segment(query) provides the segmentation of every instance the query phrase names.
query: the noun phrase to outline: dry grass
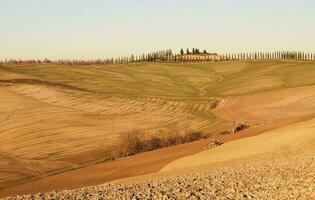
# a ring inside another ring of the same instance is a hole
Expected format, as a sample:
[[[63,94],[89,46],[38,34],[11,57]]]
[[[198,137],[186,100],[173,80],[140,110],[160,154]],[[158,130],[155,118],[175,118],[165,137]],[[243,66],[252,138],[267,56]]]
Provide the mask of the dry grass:
[[[121,134],[138,130],[145,132],[148,137],[161,137],[179,135],[191,129],[209,134],[216,133],[231,127],[232,122],[217,117],[211,112],[216,106],[219,97],[230,95],[249,94],[269,90],[315,84],[315,68],[313,62],[261,61],[257,62],[235,62],[213,63],[179,64],[135,64],[95,68],[89,67],[77,67],[46,65],[40,66],[20,67],[0,66],[0,156],[0,189],[63,171],[106,160],[119,142]],[[16,80],[38,80],[30,82],[22,82]]]

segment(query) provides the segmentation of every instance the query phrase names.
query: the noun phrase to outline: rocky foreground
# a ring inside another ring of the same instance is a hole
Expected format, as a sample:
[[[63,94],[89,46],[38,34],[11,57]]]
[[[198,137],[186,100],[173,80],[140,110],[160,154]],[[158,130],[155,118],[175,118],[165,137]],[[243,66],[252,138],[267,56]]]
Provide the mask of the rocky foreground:
[[[110,183],[102,185],[58,192],[42,193],[34,195],[21,196],[7,198],[10,199],[269,199],[315,199],[315,152],[307,152],[309,153],[290,154],[281,156],[267,161],[263,160],[250,161],[243,164],[216,169],[208,170],[197,170],[200,172],[193,172],[183,175],[170,175],[158,178],[157,177],[145,178],[137,181]]]

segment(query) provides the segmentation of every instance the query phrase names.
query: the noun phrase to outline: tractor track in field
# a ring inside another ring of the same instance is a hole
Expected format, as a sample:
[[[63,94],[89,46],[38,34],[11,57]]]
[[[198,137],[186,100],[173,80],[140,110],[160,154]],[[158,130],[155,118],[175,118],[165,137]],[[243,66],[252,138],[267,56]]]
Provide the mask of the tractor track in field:
[[[213,85],[217,84],[223,81],[224,80],[223,76],[219,73],[216,72],[215,74],[217,75],[219,79],[217,81],[213,82],[210,83],[204,86],[199,89],[200,93],[200,96],[205,96],[206,94],[206,89]]]
[[[60,88],[63,89],[68,89],[82,91],[90,91],[88,90],[65,84],[48,81],[41,80],[35,79],[11,79],[9,80],[0,80],[0,83],[18,84],[22,84],[39,85],[43,85],[47,86]]]
[[[77,90],[77,91],[93,93],[108,95],[112,95],[124,97],[129,96],[133,97],[148,98],[153,98],[165,100],[212,100],[217,97],[208,97],[204,98],[204,97],[200,98],[196,98],[183,96],[162,96],[146,95],[142,94],[126,93],[123,94],[114,92],[100,91],[88,89],[83,88],[70,85],[51,81],[48,81],[36,79],[9,79],[7,80],[0,80],[0,85],[8,84],[33,85],[46,86],[54,88],[64,89],[71,90]],[[204,85],[203,89],[199,89],[200,91],[205,89],[210,86],[212,85],[210,84],[205,86]]]

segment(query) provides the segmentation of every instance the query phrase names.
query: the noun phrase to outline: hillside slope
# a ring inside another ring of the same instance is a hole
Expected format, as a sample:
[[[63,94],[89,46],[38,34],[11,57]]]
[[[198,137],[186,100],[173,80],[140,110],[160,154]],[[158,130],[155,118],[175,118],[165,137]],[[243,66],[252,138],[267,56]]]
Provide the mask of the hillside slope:
[[[205,198],[218,199],[226,198],[235,199],[314,199],[315,195],[314,191],[315,183],[314,166],[315,168],[315,141],[314,130],[315,120],[313,119],[308,121],[291,125],[257,136],[246,139],[242,139],[225,144],[221,147],[181,159],[171,163],[162,171],[168,171],[142,177],[137,177],[127,180],[123,180],[96,186],[85,187],[72,190],[66,190],[57,192],[41,193],[34,195],[27,195],[9,199],[27,199],[40,198],[47,199],[51,198],[74,199],[97,199],[101,198],[112,199],[166,199],[170,198],[177,199],[201,199]],[[216,162],[226,160],[222,165],[211,165],[212,161]],[[233,160],[240,157],[244,158],[239,160]],[[220,156],[218,160],[215,160],[218,154]],[[220,159],[222,156],[226,156],[226,159]],[[253,155],[250,157],[242,157],[245,156]],[[224,151],[225,154],[219,154]]]
[[[236,160],[263,154],[278,155],[278,153],[285,153],[302,149],[305,151],[311,148],[315,151],[315,133],[314,135],[315,127],[315,119],[290,125],[270,131],[264,133],[259,135],[229,142],[217,148],[208,150],[194,155],[181,158],[170,163],[161,169],[162,172],[202,166],[226,161]]]
[[[98,163],[110,158],[120,141],[121,135],[136,130],[143,132],[149,137],[153,135],[164,136],[183,134],[188,131],[201,131],[206,134],[214,134],[232,128],[233,121],[242,122],[250,122],[254,129],[257,126],[265,127],[275,123],[283,125],[312,118],[314,108],[314,100],[313,85],[315,81],[315,62],[267,61],[235,62],[179,64],[141,63],[127,65],[90,67],[51,65],[24,67],[0,66],[0,190],[69,170]],[[214,110],[213,102],[221,100],[221,105]]]

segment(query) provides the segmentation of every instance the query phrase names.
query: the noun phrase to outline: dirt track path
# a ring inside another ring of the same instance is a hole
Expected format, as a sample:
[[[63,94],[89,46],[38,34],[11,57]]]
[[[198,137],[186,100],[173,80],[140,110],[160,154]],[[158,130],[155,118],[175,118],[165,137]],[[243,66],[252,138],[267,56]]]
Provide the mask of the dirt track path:
[[[219,73],[215,72],[215,73],[218,77],[218,80],[214,82],[212,82],[204,86],[199,89],[200,93],[201,98],[202,97],[207,95],[206,89],[213,85],[218,84],[218,83],[223,81],[224,80],[223,76]]]

